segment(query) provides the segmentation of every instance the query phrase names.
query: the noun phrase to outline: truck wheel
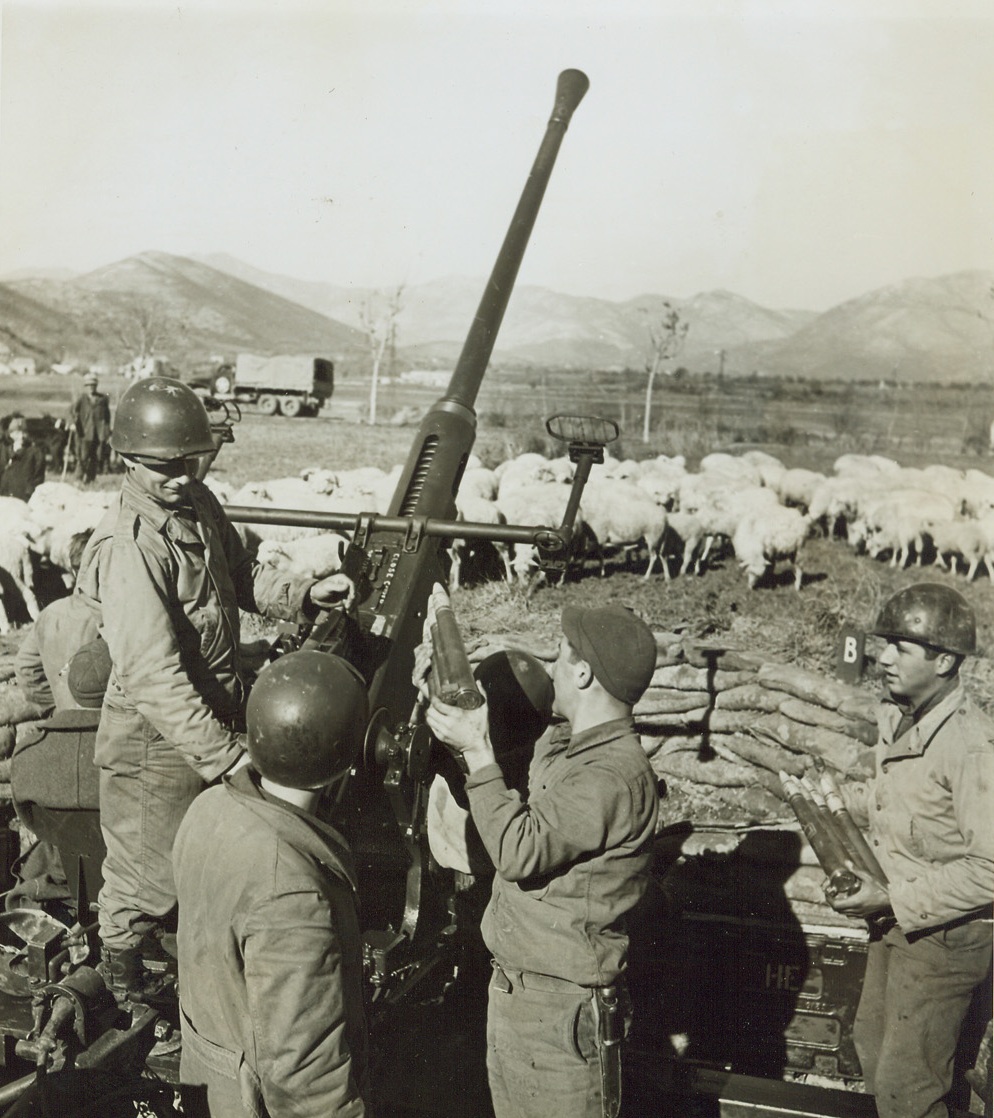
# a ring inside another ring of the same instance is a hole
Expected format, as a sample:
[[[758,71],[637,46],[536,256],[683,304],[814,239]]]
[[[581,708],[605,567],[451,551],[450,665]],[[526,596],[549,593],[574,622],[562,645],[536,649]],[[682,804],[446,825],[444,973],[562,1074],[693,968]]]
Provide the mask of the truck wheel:
[[[258,409],[265,415],[269,416],[276,415],[279,410],[279,402],[275,396],[267,394],[259,397],[258,402]]]
[[[287,396],[282,399],[282,412],[286,417],[293,418],[300,416],[303,410],[303,406],[302,402],[299,398],[292,396]]]

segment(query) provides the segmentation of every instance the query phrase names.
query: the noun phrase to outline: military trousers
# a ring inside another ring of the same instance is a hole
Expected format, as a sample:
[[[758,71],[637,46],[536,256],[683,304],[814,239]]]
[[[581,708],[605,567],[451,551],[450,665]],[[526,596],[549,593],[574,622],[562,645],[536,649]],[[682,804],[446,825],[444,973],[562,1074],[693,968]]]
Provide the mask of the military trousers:
[[[952,1085],[954,1058],[960,1031],[976,987],[988,978],[992,957],[992,928],[990,920],[977,919],[907,939],[898,926],[870,945],[862,994],[853,1027],[853,1038],[861,1064],[867,1090],[874,1094],[879,1118],[948,1118],[948,1109],[943,1099]]]
[[[100,938],[106,947],[117,950],[135,948],[177,905],[172,866],[172,848],[180,822],[193,800],[206,785],[181,754],[138,712],[104,705],[95,747],[95,761],[100,769],[99,787],[101,829],[106,847],[99,903]]]
[[[495,1118],[602,1118],[601,1084],[593,990],[557,978],[495,966],[489,989],[487,1036],[487,1066]]]

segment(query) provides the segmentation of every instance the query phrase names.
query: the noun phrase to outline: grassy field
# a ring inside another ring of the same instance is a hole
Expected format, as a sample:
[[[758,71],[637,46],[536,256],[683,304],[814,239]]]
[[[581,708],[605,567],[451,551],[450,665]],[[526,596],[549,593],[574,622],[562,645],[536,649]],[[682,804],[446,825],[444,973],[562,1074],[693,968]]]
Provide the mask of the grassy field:
[[[968,440],[987,422],[986,392],[979,389],[883,389],[867,386],[826,387],[748,382],[671,385],[656,394],[649,442],[643,442],[644,384],[580,373],[513,378],[482,390],[478,403],[480,421],[475,450],[489,466],[527,449],[558,453],[541,420],[553,411],[591,411],[625,420],[615,454],[640,458],[661,452],[685,454],[693,467],[704,453],[760,447],[792,465],[824,470],[844,451],[888,454],[908,466],[936,463],[994,471],[985,443]],[[553,643],[563,603],[621,601],[638,609],[655,628],[721,639],[733,645],[829,672],[840,625],[869,626],[881,602],[893,591],[923,577],[916,567],[901,571],[854,553],[840,542],[816,539],[809,542],[804,559],[805,587],[798,595],[784,582],[750,592],[732,557],[724,558],[703,576],[665,582],[658,576],[644,582],[639,574],[614,568],[605,580],[591,573],[563,587],[541,591],[527,603],[519,592],[497,582],[461,590],[457,607],[470,635],[496,634],[525,643]],[[340,469],[369,464],[386,469],[406,459],[417,427],[357,422],[367,412],[368,386],[347,382],[339,386],[329,412],[316,419],[267,418],[247,411],[214,466],[214,475],[237,486],[247,481],[294,475],[307,465]],[[8,378],[0,386],[0,412],[20,410],[29,415],[61,414],[80,385],[60,377]],[[957,586],[977,609],[984,653],[994,647],[994,590],[987,578],[972,583],[930,567],[925,577]],[[380,389],[379,415],[388,418],[403,409],[427,409],[439,391],[390,385]],[[994,707],[994,684],[986,655],[971,663],[969,672],[985,702]],[[117,399],[127,382],[107,377],[103,387]],[[100,478],[100,487],[117,487],[118,477]]]

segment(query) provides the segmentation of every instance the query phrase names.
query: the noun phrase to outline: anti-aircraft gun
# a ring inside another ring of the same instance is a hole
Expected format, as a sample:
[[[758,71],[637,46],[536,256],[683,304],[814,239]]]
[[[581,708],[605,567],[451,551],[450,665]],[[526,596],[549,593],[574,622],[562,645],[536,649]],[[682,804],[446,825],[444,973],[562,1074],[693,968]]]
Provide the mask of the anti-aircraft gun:
[[[566,443],[578,469],[562,523],[542,528],[471,523],[455,519],[455,497],[477,433],[474,405],[532,228],[570,118],[589,86],[585,74],[568,69],[559,76],[554,107],[545,133],[447,389],[423,419],[386,515],[299,513],[228,508],[230,519],[336,528],[352,535],[343,569],[357,581],[358,616],[321,618],[287,646],[331,650],[349,658],[368,680],[371,716],[366,737],[365,764],[352,780],[346,829],[359,866],[367,962],[376,993],[387,1001],[401,998],[438,959],[439,933],[447,918],[439,897],[426,887],[427,845],[425,810],[433,743],[426,727],[415,717],[417,694],[411,680],[414,647],[420,642],[432,585],[446,581],[445,544],[454,537],[532,544],[548,569],[564,568],[581,493],[593,463],[603,460],[603,447],[619,433],[613,422],[592,417],[555,416],[548,423],[549,432]]]
[[[546,569],[565,569],[580,497],[591,468],[619,432],[614,422],[593,417],[557,415],[546,424],[550,434],[566,442],[577,471],[562,523],[543,527],[479,524],[456,520],[455,497],[476,437],[474,406],[528,241],[569,121],[589,85],[585,75],[575,69],[560,73],[552,115],[447,389],[422,422],[387,514],[343,514],[228,507],[231,521],[310,526],[347,532],[351,539],[343,568],[356,580],[358,608],[351,615],[327,614],[305,629],[282,636],[273,655],[303,647],[333,651],[351,660],[368,681],[371,714],[363,759],[350,786],[343,823],[358,863],[368,973],[380,1005],[397,1004],[433,970],[446,953],[447,901],[429,881],[425,810],[435,744],[417,716],[417,693],[411,679],[414,649],[420,642],[433,585],[446,581],[446,544],[455,537],[533,545]],[[12,952],[17,961],[0,970],[0,1037],[5,1065],[13,1065],[15,1056],[35,1062],[38,1071],[0,1089],[0,1114],[32,1114],[49,1069],[63,1076],[100,1068],[139,1069],[156,1041],[168,1040],[169,1030],[153,1011],[136,1013],[130,1028],[117,1027],[99,976],[87,963],[87,942],[95,942],[91,904],[99,887],[100,838],[94,801],[77,813],[71,805],[47,816],[51,838],[61,848],[79,916],[73,929],[45,915],[8,921],[7,939],[24,947]],[[232,438],[230,413],[215,407],[217,449]],[[4,992],[22,996],[17,1011],[8,1013]],[[168,1079],[175,1064],[165,1060],[154,1069]],[[82,827],[72,815],[89,813]]]

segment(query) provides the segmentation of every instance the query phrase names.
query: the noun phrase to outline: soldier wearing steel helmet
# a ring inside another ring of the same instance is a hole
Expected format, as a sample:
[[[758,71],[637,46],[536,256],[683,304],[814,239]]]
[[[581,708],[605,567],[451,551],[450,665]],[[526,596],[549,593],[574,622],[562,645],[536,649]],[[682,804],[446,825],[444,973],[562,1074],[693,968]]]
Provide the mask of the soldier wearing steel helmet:
[[[217,1118],[362,1116],[368,1112],[368,1052],[355,872],[347,843],[327,821],[321,804],[339,795],[360,747],[368,713],[365,683],[345,660],[319,651],[300,651],[279,658],[261,672],[246,706],[250,763],[198,797],[181,824],[173,853],[179,902],[178,948],[182,1039],[180,1075],[184,1114],[191,1118]]]
[[[958,675],[964,658],[977,652],[974,611],[960,594],[940,584],[920,583],[899,592],[884,605],[873,631],[887,643],[879,657],[887,694],[880,711],[875,778],[842,789],[855,819],[868,828],[874,851],[887,879],[884,883],[859,873],[862,885],[852,896],[829,898],[834,908],[850,916],[875,918],[862,995],[852,1032],[868,1089],[874,1093],[880,1118],[943,1118],[949,1113],[944,1098],[952,1084],[954,1052],[975,988],[988,980],[992,956],[991,902],[994,895],[994,820],[991,795],[994,787],[994,722],[971,702]]]
[[[350,605],[355,589],[346,576],[301,580],[255,564],[215,498],[199,479],[205,458],[217,449],[205,406],[189,387],[170,378],[152,377],[133,384],[119,402],[111,442],[127,467],[120,495],[90,539],[77,586],[99,617],[114,665],[102,708],[95,758],[100,770],[101,826],[106,846],[99,914],[103,976],[119,999],[146,997],[148,985],[141,954],[143,942],[160,934],[176,905],[170,854],[178,823],[198,792],[243,760],[242,710],[243,668],[239,658],[240,608],[284,619],[313,620],[319,610]]]

